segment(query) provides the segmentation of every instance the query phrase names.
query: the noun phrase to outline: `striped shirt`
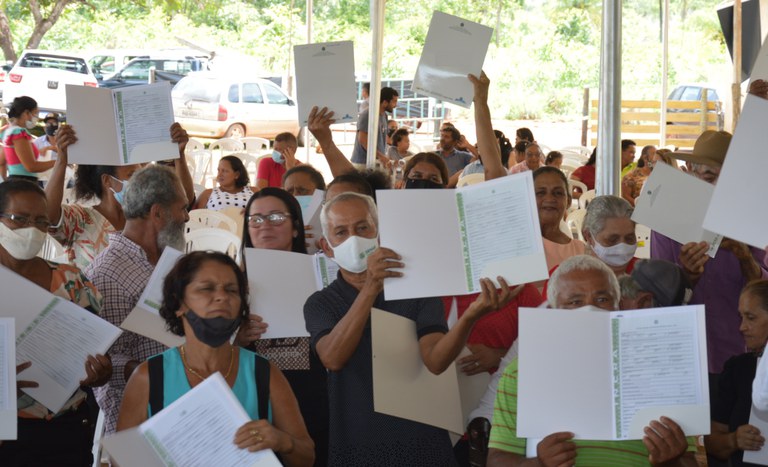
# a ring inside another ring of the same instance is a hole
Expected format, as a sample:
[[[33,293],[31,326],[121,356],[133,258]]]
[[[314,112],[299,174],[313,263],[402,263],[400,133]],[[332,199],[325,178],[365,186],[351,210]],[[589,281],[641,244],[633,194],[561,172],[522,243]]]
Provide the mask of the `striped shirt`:
[[[499,383],[489,443],[488,447],[524,456],[526,452],[526,438],[517,438],[517,406],[518,360],[514,359],[506,368]],[[576,447],[575,465],[596,467],[635,466],[650,466],[648,451],[641,440],[609,441],[579,440],[572,440]],[[688,437],[688,452],[696,452],[695,438]]]

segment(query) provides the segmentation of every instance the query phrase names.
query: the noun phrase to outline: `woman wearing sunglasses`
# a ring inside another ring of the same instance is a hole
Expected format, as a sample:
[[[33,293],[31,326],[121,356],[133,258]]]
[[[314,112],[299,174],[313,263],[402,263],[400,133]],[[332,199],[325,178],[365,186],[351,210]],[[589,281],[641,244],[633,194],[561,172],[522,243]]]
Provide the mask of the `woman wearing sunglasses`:
[[[310,435],[315,443],[315,466],[327,465],[328,426],[328,407],[326,373],[317,355],[310,351],[309,337],[278,339],[260,339],[253,341],[252,349],[266,357],[280,368],[288,380],[299,403],[300,409]],[[253,195],[246,205],[243,238],[243,248],[259,248],[307,254],[305,239],[304,223],[298,201],[285,190],[273,187],[263,188]],[[258,267],[276,267],[271,264]],[[261,322],[254,325],[263,327]]]

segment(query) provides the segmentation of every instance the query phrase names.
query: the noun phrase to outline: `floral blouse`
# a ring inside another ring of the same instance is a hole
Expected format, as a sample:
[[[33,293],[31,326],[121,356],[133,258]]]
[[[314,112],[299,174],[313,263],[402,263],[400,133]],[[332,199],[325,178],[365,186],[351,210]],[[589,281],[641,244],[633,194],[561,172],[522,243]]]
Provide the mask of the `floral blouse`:
[[[108,234],[118,232],[107,219],[93,207],[86,207],[76,204],[61,205],[62,213],[59,225],[55,227],[51,235],[65,247],[69,263],[76,265],[79,269],[84,270],[100,252],[104,250],[108,244]]]

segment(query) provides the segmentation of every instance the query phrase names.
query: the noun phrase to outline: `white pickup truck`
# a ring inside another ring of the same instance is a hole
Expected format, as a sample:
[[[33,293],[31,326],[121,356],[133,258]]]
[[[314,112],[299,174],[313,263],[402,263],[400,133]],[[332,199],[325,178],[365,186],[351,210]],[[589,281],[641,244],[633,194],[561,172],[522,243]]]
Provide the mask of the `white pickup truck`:
[[[5,107],[9,107],[15,97],[22,96],[30,96],[36,100],[41,113],[52,112],[66,113],[66,85],[71,84],[97,87],[98,83],[85,58],[76,54],[30,49],[24,51],[14,66],[8,73],[4,84],[3,95],[3,103]]]

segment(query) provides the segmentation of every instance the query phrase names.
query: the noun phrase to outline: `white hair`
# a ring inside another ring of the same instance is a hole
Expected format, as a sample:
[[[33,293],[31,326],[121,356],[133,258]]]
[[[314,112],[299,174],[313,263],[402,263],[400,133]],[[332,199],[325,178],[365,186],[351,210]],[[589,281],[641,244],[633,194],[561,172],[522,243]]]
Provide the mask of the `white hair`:
[[[600,260],[592,256],[586,255],[577,255],[569,258],[562,262],[551,276],[547,285],[547,299],[548,303],[551,308],[557,308],[557,298],[560,292],[562,276],[575,271],[588,271],[592,270],[602,273],[606,278],[609,284],[610,292],[614,302],[614,308],[618,309],[621,295],[618,281],[613,271],[604,263]]]
[[[334,197],[325,203],[320,214],[320,218],[323,236],[327,239],[329,232],[329,225],[328,214],[334,205],[340,202],[355,200],[363,201],[367,206],[368,211],[372,218],[375,226],[378,230],[378,212],[377,207],[372,197],[354,192],[344,192]]]
[[[631,219],[634,209],[629,202],[622,198],[610,195],[596,196],[588,205],[586,214],[583,221],[582,231],[587,231],[594,237],[604,229],[607,219],[612,218],[620,218],[625,217]]]

